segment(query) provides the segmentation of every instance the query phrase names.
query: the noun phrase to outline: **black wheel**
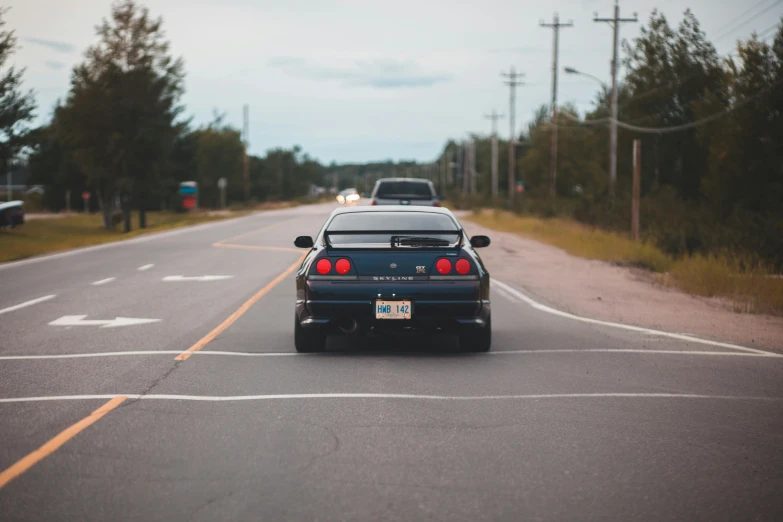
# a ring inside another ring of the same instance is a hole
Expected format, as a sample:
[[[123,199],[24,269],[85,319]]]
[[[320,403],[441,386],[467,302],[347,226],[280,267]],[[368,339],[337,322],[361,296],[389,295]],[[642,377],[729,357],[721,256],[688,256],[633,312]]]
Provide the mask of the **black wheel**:
[[[474,352],[486,352],[490,351],[491,345],[491,316],[487,318],[486,325],[482,328],[475,328],[464,331],[460,336],[460,346],[463,351]]]
[[[326,337],[321,327],[314,327],[306,328],[302,327],[298,319],[295,316],[295,345],[297,352],[304,353],[324,352],[326,341]]]

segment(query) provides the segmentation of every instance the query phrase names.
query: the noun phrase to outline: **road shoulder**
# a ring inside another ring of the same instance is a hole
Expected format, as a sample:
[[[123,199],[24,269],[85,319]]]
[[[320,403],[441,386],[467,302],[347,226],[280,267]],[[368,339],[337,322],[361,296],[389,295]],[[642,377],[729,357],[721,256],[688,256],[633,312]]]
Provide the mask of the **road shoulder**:
[[[479,252],[493,277],[517,286],[537,296],[554,307],[580,316],[661,330],[721,341],[728,341],[752,347],[783,350],[783,318],[766,315],[741,314],[733,312],[730,303],[724,300],[695,297],[657,283],[648,271],[573,256],[560,249],[509,233],[495,231],[465,220],[465,227],[470,235],[485,234],[492,238],[491,246]]]

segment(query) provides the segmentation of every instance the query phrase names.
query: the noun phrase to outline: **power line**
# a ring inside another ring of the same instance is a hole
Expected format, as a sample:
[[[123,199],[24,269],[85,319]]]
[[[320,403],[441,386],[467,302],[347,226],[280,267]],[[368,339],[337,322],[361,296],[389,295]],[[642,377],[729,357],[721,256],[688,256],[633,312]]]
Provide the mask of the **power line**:
[[[739,17],[744,16],[763,4],[767,3],[770,0],[761,0],[747,9],[716,29],[715,30],[715,34],[721,34],[732,25],[735,24]]]
[[[758,37],[763,40],[764,40],[774,35],[780,27],[781,23],[777,23],[772,26],[766,29],[765,29],[758,34]]]
[[[714,41],[718,41],[735,32],[735,31],[754,19],[766,13],[770,10],[783,2],[783,0],[777,0],[766,8],[759,12],[746,19],[733,27],[729,30],[714,38]]]
[[[560,22],[558,12],[553,15],[553,23],[549,24],[542,21],[538,24],[542,27],[553,29],[553,68],[552,91],[552,120],[554,124],[551,140],[550,157],[550,195],[554,197],[556,188],[556,179],[557,171],[556,167],[557,161],[557,117],[558,113],[557,106],[557,90],[558,68],[559,36],[559,31],[561,27],[573,27],[573,22],[563,23]]]
[[[665,134],[674,132],[678,132],[701,126],[721,118],[742,108],[763,96],[779,85],[783,84],[783,80],[774,83],[769,87],[727,109],[709,116],[700,120],[681,125],[657,128],[641,127],[618,121],[616,123],[619,127],[636,132],[651,134]],[[600,120],[587,120],[583,121],[576,118],[565,112],[564,114],[568,120],[574,121],[586,126],[591,126],[599,124],[605,124],[607,120],[611,122],[611,118]]]

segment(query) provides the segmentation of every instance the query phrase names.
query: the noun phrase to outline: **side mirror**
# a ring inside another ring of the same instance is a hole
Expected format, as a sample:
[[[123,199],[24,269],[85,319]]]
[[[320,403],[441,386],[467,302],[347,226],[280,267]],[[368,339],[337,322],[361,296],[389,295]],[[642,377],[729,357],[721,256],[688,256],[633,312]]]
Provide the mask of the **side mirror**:
[[[474,236],[470,238],[470,243],[473,248],[481,248],[489,246],[491,242],[489,236],[479,235],[478,236]]]
[[[299,248],[313,248],[314,244],[313,238],[309,236],[299,236],[294,240],[294,245]]]

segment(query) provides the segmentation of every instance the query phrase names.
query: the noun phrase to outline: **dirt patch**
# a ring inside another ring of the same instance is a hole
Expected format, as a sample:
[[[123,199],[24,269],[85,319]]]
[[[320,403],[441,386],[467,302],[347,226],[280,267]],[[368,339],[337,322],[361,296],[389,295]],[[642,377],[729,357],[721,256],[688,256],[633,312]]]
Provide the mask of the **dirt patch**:
[[[576,257],[560,249],[512,234],[491,230],[465,220],[464,226],[470,235],[485,234],[492,238],[491,247],[480,250],[480,255],[493,277],[528,291],[554,307],[580,316],[657,329],[721,341],[728,341],[752,347],[783,349],[783,318],[765,315],[735,313],[731,300],[695,297],[661,284],[653,273],[645,270]]]

